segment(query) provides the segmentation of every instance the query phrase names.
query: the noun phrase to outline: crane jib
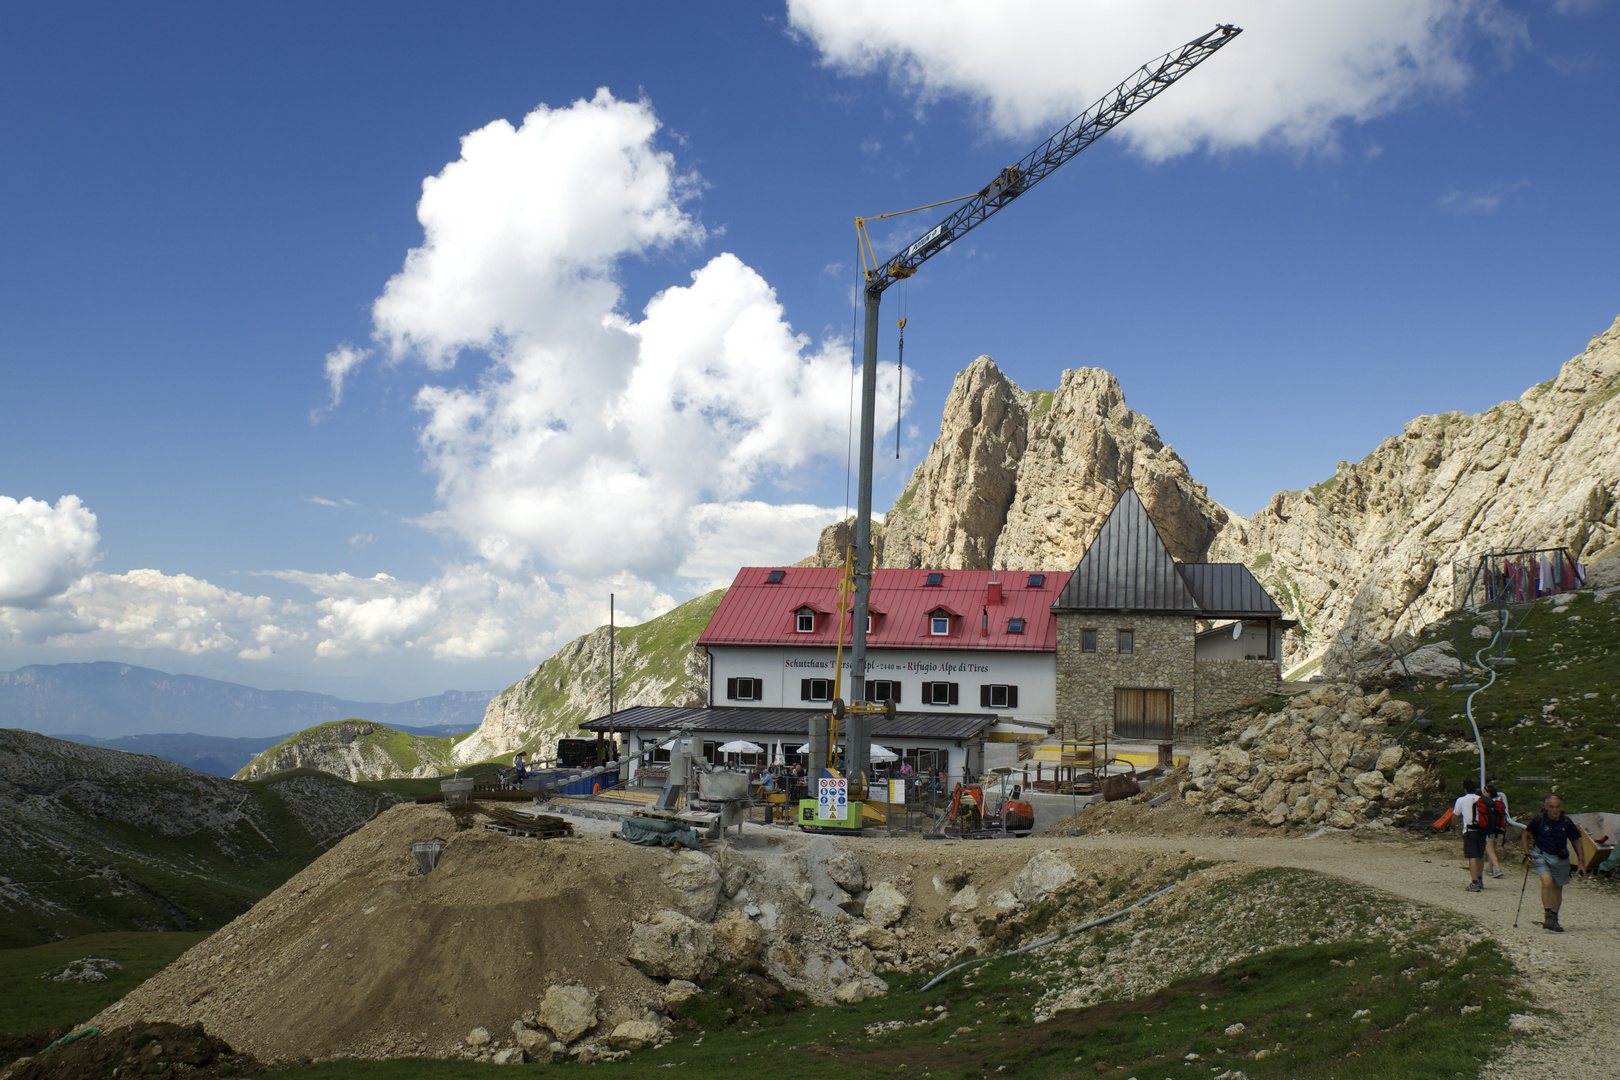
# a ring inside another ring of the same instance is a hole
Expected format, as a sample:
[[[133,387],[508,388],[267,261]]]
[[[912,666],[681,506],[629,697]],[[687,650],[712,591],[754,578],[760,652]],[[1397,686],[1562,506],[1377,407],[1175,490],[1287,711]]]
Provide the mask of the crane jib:
[[[1240,27],[1219,24],[1215,29],[1145,65],[1044,142],[1017,164],[1004,168],[993,180],[940,223],[868,275],[867,291],[879,294],[895,281],[911,276],[926,261],[1051,173],[1241,33]]]

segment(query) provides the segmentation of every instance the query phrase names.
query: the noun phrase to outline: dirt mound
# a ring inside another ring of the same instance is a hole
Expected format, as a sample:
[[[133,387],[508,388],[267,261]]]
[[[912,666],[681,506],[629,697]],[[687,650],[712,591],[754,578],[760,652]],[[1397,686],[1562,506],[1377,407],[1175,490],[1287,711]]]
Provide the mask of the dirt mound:
[[[200,1023],[187,1027],[169,1023],[139,1023],[87,1036],[52,1051],[17,1061],[5,1075],[7,1080],[82,1080],[126,1074],[154,1078],[255,1077],[265,1070],[263,1065],[250,1055],[238,1053],[223,1040],[208,1034]]]
[[[787,991],[823,1002],[885,992],[887,971],[933,970],[956,957],[1002,951],[1053,920],[1118,906],[1181,875],[1192,855],[1088,850],[1087,840],[934,841],[812,836],[796,832],[755,830],[725,850],[686,853],[635,846],[608,835],[533,840],[475,827],[461,830],[442,807],[408,805],[392,808],[92,1022],[104,1028],[137,1020],[200,1024],[265,1062],[342,1057],[462,1056],[501,1061],[543,1060],[588,1049],[597,1055],[627,1038],[621,1027],[663,1038],[691,970],[709,973],[727,961],[757,962]],[[546,1020],[549,988],[580,986],[579,1016]],[[412,844],[449,837],[434,872],[416,874]]]

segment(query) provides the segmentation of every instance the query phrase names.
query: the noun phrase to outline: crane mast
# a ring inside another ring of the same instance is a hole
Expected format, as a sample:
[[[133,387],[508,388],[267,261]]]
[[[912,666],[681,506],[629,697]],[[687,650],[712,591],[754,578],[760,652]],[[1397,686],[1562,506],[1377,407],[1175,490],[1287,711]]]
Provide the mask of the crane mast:
[[[855,596],[852,631],[850,701],[865,701],[866,642],[872,571],[871,513],[879,309],[883,292],[897,281],[913,275],[923,263],[1002,209],[1170,86],[1241,33],[1241,28],[1224,24],[1144,65],[1015,164],[1007,167],[945,219],[887,261],[866,271],[858,497],[856,519]],[[846,775],[861,781],[870,771],[871,713],[852,709],[847,718]],[[812,736],[811,777],[819,777],[827,762],[827,742]]]

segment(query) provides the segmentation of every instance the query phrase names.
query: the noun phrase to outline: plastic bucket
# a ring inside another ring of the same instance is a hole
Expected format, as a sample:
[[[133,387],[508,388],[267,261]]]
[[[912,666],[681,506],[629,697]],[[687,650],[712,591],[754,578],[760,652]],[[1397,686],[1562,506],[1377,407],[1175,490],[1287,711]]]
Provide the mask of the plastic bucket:
[[[441,788],[446,806],[454,806],[467,803],[475,785],[475,779],[469,778],[446,779],[441,781]]]
[[[418,874],[423,875],[430,873],[435,867],[443,850],[446,846],[446,840],[436,838],[430,841],[418,842],[413,844],[412,854],[416,864]]]

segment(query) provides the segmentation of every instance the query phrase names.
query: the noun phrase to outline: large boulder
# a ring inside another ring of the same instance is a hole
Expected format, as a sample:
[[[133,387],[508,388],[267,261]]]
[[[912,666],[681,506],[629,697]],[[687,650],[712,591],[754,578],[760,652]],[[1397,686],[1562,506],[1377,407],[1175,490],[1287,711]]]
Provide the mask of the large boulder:
[[[1388,776],[1399,768],[1404,758],[1405,751],[1400,745],[1393,745],[1383,749],[1376,762],[1375,767],[1378,771]]]
[[[740,911],[730,911],[715,924],[716,942],[722,954],[728,959],[745,961],[757,959],[762,947],[762,933],[758,925]]]
[[[1420,794],[1426,785],[1426,770],[1419,764],[1412,762],[1399,767],[1392,779],[1391,784],[1398,798],[1411,798]]]
[[[723,885],[722,876],[712,857],[696,852],[687,852],[678,856],[662,872],[661,879],[676,895],[676,905],[695,920],[708,921],[713,918],[718,907]]]
[[[1027,904],[1038,903],[1071,884],[1078,877],[1072,866],[1054,850],[1048,849],[1032,857],[1016,877],[1013,884],[1013,894],[1021,902]]]
[[[1369,800],[1380,798],[1386,783],[1385,778],[1382,773],[1375,771],[1368,771],[1355,776],[1353,783],[1357,792],[1363,797]]]
[[[570,1043],[597,1024],[597,994],[582,985],[554,985],[548,988],[537,1011],[538,1022],[551,1031],[559,1042]]]
[[[657,1025],[647,1020],[630,1020],[616,1026],[609,1037],[609,1042],[614,1050],[640,1050],[656,1044],[662,1036],[662,1029]]]
[[[881,882],[872,889],[865,902],[863,911],[865,919],[872,924],[884,928],[894,925],[902,919],[909,907],[909,901],[904,894],[890,882]]]
[[[629,960],[645,973],[656,978],[677,979],[701,982],[712,976],[718,968],[714,927],[673,910],[662,910],[653,914],[647,921],[634,923],[629,942]]]
[[[514,1033],[517,1046],[526,1061],[534,1063],[552,1063],[554,1056],[547,1033],[524,1027]]]
[[[848,849],[840,849],[827,859],[825,865],[830,877],[841,888],[852,894],[861,891],[865,885],[863,868],[857,855]]]

